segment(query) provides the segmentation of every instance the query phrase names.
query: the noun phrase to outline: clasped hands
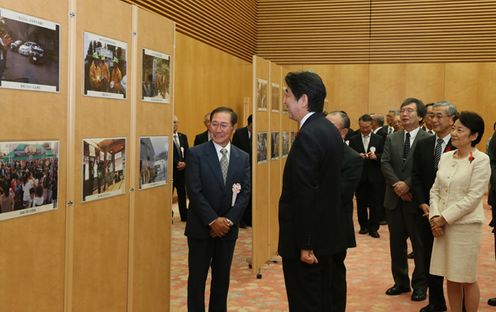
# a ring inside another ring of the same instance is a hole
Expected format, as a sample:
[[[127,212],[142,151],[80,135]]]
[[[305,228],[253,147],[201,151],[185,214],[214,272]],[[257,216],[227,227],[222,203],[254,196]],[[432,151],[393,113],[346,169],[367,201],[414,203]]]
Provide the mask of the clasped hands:
[[[377,158],[376,154],[374,153],[376,152],[369,152],[367,153],[360,153],[360,156],[364,159],[376,160]]]
[[[300,253],[300,261],[301,261],[308,264],[318,264],[318,260],[313,252],[313,250],[301,250]]]
[[[218,217],[210,226],[210,236],[213,238],[222,237],[226,235],[229,231],[231,227],[230,222],[224,217]]]
[[[442,216],[435,216],[430,219],[430,224],[432,232],[434,237],[439,237],[443,235],[444,235],[444,228],[443,228],[447,223],[444,217]]]
[[[396,195],[406,202],[411,202],[413,198],[413,197],[410,191],[409,192],[409,188],[408,184],[403,181],[398,181],[392,185],[394,191]]]

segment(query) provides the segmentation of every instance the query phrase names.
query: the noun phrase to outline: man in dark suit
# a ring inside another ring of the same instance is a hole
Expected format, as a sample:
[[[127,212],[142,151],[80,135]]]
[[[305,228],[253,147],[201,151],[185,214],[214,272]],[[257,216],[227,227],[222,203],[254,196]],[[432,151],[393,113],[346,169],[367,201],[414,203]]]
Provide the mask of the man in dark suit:
[[[454,121],[457,115],[457,111],[454,105],[448,102],[443,101],[435,104],[432,107],[431,126],[436,135],[431,135],[418,141],[413,156],[412,185],[412,192],[415,205],[420,209],[424,217],[420,222],[420,229],[419,234],[424,247],[425,254],[424,261],[424,265],[429,291],[429,304],[421,309],[420,312],[428,312],[447,311],[443,290],[443,277],[429,274],[432,249],[434,239],[429,221],[429,208],[430,190],[435,180],[439,160],[443,152],[455,149],[451,144],[451,132]]]
[[[373,114],[372,116],[371,114],[372,120],[372,125],[373,133],[379,135],[383,138],[384,142],[388,134],[388,127],[384,125],[384,116],[379,114]]]
[[[287,86],[284,96],[284,104],[287,108],[289,117],[299,123],[300,129],[291,148],[284,168],[282,192],[279,203],[279,238],[278,251],[282,258],[284,276],[290,311],[331,311],[331,284],[332,256],[346,249],[347,244],[346,223],[346,213],[341,209],[340,196],[341,168],[344,144],[336,127],[326,119],[322,113],[326,89],[320,77],[313,72],[291,72],[286,75],[285,79]]]
[[[357,152],[345,144],[343,152],[343,160],[341,170],[341,208],[346,214],[346,225],[347,241],[346,248],[356,247],[356,244],[353,221],[353,197],[361,177],[363,166],[363,159]],[[346,279],[346,267],[344,261],[348,250],[336,253],[332,257],[331,280],[331,305],[334,312],[342,312],[346,311],[347,284]],[[348,115],[342,111],[336,111],[328,114],[326,118],[332,122],[339,131],[344,141],[350,126],[350,121]]]
[[[490,187],[488,197],[488,204],[492,206],[492,220],[490,224],[493,228],[494,237],[495,241],[495,256],[496,254],[496,130],[492,136],[489,142],[487,153],[490,159],[491,170]],[[488,304],[492,306],[496,306],[496,297],[488,299]]]
[[[435,103],[430,103],[425,105],[426,109],[426,116],[425,116],[423,121],[424,121],[422,128],[425,131],[429,134],[434,135],[435,133],[432,123],[433,109],[433,104]]]
[[[250,167],[252,162],[252,114],[247,119],[247,126],[236,130],[233,136],[232,144],[249,154]],[[252,226],[252,212],[251,197],[249,203],[244,213],[240,227],[244,228],[248,226]]]
[[[400,114],[401,124],[403,129],[387,136],[381,160],[381,167],[386,183],[385,203],[386,217],[390,234],[390,244],[391,266],[394,281],[394,285],[386,291],[387,295],[397,295],[410,291],[410,280],[408,274],[407,249],[407,240],[409,236],[413,247],[415,268],[412,277],[413,292],[410,298],[414,301],[421,301],[426,299],[426,290],[427,286],[424,268],[424,256],[423,245],[419,236],[419,228],[423,217],[418,207],[413,201],[411,190],[411,173],[413,165],[413,156],[417,141],[429,135],[419,127],[420,122],[425,115],[425,107],[421,100],[413,98],[407,98],[401,105]]]
[[[229,142],[237,122],[237,115],[228,107],[219,107],[212,111],[210,121],[211,141],[191,148],[187,156],[186,184],[190,201],[185,234],[188,239],[189,252],[188,257],[189,274],[188,279],[188,311],[205,311],[205,285],[209,268],[212,267],[209,307],[209,311],[227,311],[227,299],[230,277],[230,269],[239,228],[239,223],[250,196],[250,173],[249,158],[247,154]]]
[[[349,146],[359,153],[364,160],[364,166],[360,183],[356,192],[357,202],[357,211],[358,221],[360,225],[360,234],[368,234],[372,237],[379,238],[380,236],[378,232],[379,226],[379,221],[381,218],[381,212],[384,189],[384,181],[381,170],[380,161],[383,150],[383,138],[372,132],[372,117],[366,113],[359,118],[359,134],[353,137],[349,141]]]
[[[211,138],[209,131],[210,115],[210,113],[208,113],[204,115],[204,120],[203,122],[206,128],[206,130],[205,131],[201,133],[196,135],[195,138],[194,142],[194,146],[196,146],[209,141]]]
[[[187,152],[189,147],[187,137],[185,134],[178,132],[179,121],[177,117],[178,116],[174,116],[173,127],[174,125],[173,142],[173,188],[175,188],[177,193],[178,202],[178,206],[180,214],[181,221],[185,222],[187,217],[186,197],[185,180],[185,173],[186,163],[185,161]]]

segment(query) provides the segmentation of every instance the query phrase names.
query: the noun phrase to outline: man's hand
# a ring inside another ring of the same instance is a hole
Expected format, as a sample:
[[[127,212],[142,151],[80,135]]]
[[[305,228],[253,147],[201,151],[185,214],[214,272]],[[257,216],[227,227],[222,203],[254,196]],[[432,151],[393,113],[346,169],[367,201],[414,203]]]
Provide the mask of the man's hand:
[[[408,192],[400,196],[401,199],[406,202],[411,202],[413,200],[413,196],[412,196],[411,192]]]
[[[308,264],[317,264],[318,262],[317,258],[316,257],[313,253],[313,250],[301,250],[300,255],[300,260]]]
[[[409,192],[409,186],[403,181],[399,181],[392,185],[393,189],[397,196],[401,197],[400,196],[408,192]]]
[[[360,155],[363,159],[367,159],[368,156],[367,153],[360,153]]]
[[[180,171],[184,170],[186,166],[186,163],[183,161],[178,161],[176,168]]]
[[[367,154],[367,158],[372,160],[376,160],[377,158],[377,154],[376,156],[375,152],[370,152]]]
[[[429,218],[429,212],[430,206],[424,203],[419,205],[420,208],[423,212],[423,217]]]
[[[227,219],[223,217],[218,217],[210,226],[210,236],[214,238],[217,237],[222,237],[226,235],[229,231],[230,227],[229,223]]]

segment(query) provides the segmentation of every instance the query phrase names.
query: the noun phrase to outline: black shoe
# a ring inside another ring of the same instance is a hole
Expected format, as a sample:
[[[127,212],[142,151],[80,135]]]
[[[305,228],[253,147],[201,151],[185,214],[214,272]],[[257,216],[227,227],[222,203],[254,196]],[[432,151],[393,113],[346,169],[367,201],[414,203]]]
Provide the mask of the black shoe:
[[[425,300],[427,296],[426,294],[426,290],[424,289],[414,289],[414,290],[411,296],[411,300],[414,301],[421,301]]]
[[[414,259],[414,253],[412,252],[408,254],[407,257],[409,259]]]
[[[364,228],[365,229],[360,229],[359,232],[359,234],[367,234],[368,233],[368,229]]]
[[[420,311],[418,312],[442,312],[447,311],[447,307],[445,306],[438,307],[431,304],[430,304],[420,309]]]
[[[369,232],[369,235],[374,238],[380,238],[380,236],[378,232],[376,231],[372,232]]]
[[[240,228],[244,228],[243,229],[247,228],[247,225],[246,224],[242,222],[241,224],[240,222]]]
[[[488,305],[492,306],[496,306],[496,298],[490,298],[487,303],[488,303]]]
[[[408,287],[403,287],[396,285],[394,285],[394,286],[386,290],[385,294],[390,296],[394,296],[399,295],[403,293],[410,292],[410,288]]]
[[[387,225],[387,221],[385,220],[381,220],[380,222],[379,220],[379,225]]]

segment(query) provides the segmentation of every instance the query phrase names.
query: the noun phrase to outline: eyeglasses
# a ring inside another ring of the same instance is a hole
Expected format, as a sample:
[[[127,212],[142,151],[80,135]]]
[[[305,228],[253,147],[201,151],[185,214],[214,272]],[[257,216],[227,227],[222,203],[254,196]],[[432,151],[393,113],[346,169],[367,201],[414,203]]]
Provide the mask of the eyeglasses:
[[[210,126],[213,128],[218,128],[219,126],[221,130],[227,130],[231,125],[228,123],[222,123],[214,122],[210,122]]]
[[[410,114],[417,111],[415,110],[417,109],[407,108],[402,108],[400,111],[400,113],[405,113],[405,112]]]
[[[449,117],[448,115],[440,114],[433,114],[432,117],[433,118],[441,119],[445,117]]]

